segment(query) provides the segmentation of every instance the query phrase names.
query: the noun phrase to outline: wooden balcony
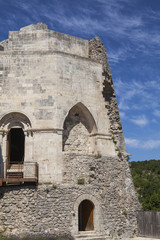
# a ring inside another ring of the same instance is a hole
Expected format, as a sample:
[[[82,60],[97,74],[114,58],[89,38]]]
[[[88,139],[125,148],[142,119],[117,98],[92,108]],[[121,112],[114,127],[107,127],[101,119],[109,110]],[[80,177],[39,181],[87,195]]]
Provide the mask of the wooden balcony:
[[[7,184],[6,185],[12,184],[10,185],[16,185],[28,183],[33,183],[37,184],[38,182],[38,164],[34,162],[24,162],[23,164],[17,163],[11,164],[7,166],[5,163],[1,163],[0,166],[0,186]]]

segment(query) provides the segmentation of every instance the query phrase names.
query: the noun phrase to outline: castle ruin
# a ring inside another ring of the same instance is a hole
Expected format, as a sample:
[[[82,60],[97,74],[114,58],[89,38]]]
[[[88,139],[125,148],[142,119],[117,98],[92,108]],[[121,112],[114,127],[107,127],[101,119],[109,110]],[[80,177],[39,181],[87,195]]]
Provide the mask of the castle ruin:
[[[10,234],[41,234],[70,235],[77,239],[82,239],[86,236],[90,239],[102,239],[117,237],[131,237],[137,234],[137,226],[136,213],[139,206],[131,177],[120,118],[109,65],[105,48],[99,37],[90,40],[86,40],[49,30],[46,24],[38,23],[20,29],[20,31],[9,32],[9,38],[0,43],[0,95],[1,99],[0,106],[0,160],[0,231]]]

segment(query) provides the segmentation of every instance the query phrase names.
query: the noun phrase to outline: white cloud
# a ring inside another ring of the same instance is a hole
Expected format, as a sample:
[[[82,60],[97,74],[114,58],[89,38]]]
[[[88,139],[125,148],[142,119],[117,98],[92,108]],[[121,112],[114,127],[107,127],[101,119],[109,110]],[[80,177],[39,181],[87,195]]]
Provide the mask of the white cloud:
[[[125,119],[126,117],[126,116],[125,112],[119,111],[120,117],[121,119]]]
[[[143,149],[148,150],[155,149],[160,147],[160,140],[156,140],[152,139],[144,141],[141,141],[137,139],[131,138],[125,138],[125,142],[127,146],[128,145],[130,147],[136,148],[139,149]]]
[[[158,110],[156,109],[153,113],[156,117],[160,117],[160,110]]]
[[[131,11],[134,7],[138,5],[137,1],[125,0],[96,0],[76,1],[71,6],[67,0],[61,1],[56,0],[44,2],[38,2],[38,0],[30,1],[20,0],[15,0],[13,5],[16,5],[16,8],[22,10],[25,15],[25,22],[38,22],[42,17],[48,20],[52,29],[54,29],[57,22],[60,26],[67,31],[74,33],[79,33],[88,36],[93,35],[91,36],[97,35],[108,36],[112,39],[119,39],[122,43],[125,37],[128,43],[128,48],[132,49],[127,51],[126,44],[124,44],[117,49],[110,51],[110,61],[114,63],[133,57],[134,53],[139,50],[140,51],[147,54],[155,54],[159,55],[158,50],[160,46],[160,37],[158,28],[154,28],[154,23],[152,28],[147,27],[148,22],[158,20],[160,16],[159,12],[148,8],[141,10]]]
[[[139,126],[143,127],[147,125],[148,124],[148,120],[145,115],[142,115],[135,118],[131,119],[130,120],[130,121]]]
[[[131,58],[134,58],[135,56],[133,53],[132,49],[128,46],[130,45],[126,45],[122,44],[122,46],[118,49],[109,48],[107,52],[108,58],[110,63],[118,63],[120,61],[125,61],[128,57],[129,54]]]
[[[160,147],[160,140],[149,140],[145,142],[144,141],[143,148],[146,149],[152,149]]]
[[[138,147],[139,145],[139,140],[131,138],[125,138],[125,141],[126,145],[130,146],[131,147]]]
[[[119,109],[123,111],[127,111],[131,110],[131,111],[135,110],[138,111],[142,110],[142,115],[146,109],[148,110],[152,109],[152,113],[150,110],[150,114],[152,114],[155,116],[160,117],[160,101],[159,94],[160,90],[159,79],[152,81],[147,80],[144,82],[139,81],[135,80],[131,80],[130,82],[126,81],[121,80],[123,79],[117,78],[119,79],[114,79],[114,83],[115,91],[117,96]]]

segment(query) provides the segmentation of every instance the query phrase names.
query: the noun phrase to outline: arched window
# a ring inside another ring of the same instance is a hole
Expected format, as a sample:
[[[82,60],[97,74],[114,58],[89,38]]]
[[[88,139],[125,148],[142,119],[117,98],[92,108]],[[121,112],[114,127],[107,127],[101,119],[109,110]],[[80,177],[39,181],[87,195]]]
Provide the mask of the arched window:
[[[72,107],[67,116],[64,122],[63,129],[63,151],[67,152],[86,153],[91,153],[93,144],[93,139],[90,138],[90,134],[95,132],[97,131],[96,124],[92,115],[88,109],[81,103],[79,103]]]
[[[30,128],[31,127],[31,123],[28,117],[22,113],[16,112],[12,112],[7,114],[0,119],[0,127],[1,131],[2,129],[6,131],[7,135],[7,154],[8,158],[7,160],[8,166],[11,164],[21,164],[24,162],[25,148],[25,136],[24,131]]]
[[[8,130],[12,128],[13,127],[21,127],[23,129],[29,129],[27,128],[31,127],[31,123],[28,117],[22,113],[18,112],[13,112],[9,113],[3,116],[0,120],[0,128],[3,129]]]
[[[78,210],[78,225],[79,231],[90,231],[94,230],[94,204],[89,200],[83,200],[80,204]]]

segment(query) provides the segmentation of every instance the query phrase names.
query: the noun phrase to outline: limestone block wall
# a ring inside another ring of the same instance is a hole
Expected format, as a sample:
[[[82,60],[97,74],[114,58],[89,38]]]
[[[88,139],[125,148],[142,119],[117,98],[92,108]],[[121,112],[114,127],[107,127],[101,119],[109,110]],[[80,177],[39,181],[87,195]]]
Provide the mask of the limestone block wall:
[[[71,36],[66,34],[60,33],[50,30],[48,30],[48,26],[46,24],[38,23],[37,25],[35,24],[20,29],[20,31],[9,32],[9,41],[7,46],[5,46],[5,49],[9,51],[12,50],[17,51],[15,50],[22,51],[46,51],[52,52],[50,51],[62,52],[80,56],[83,57],[88,57],[88,41],[86,40]],[[4,43],[1,45],[5,45]]]
[[[15,61],[11,57],[7,72],[3,67],[3,73],[2,77],[3,85],[0,90],[1,92],[1,102],[0,106],[1,118],[6,114],[14,112],[20,112],[27,116],[30,120],[31,124],[30,129],[33,133],[33,138],[34,150],[31,158],[35,161],[40,162],[42,157],[47,160],[52,164],[55,160],[57,154],[57,159],[61,159],[62,142],[62,138],[53,136],[52,147],[51,145],[52,150],[45,146],[50,146],[50,133],[43,139],[44,134],[40,135],[38,131],[51,129],[53,130],[58,129],[63,130],[63,125],[66,117],[71,108],[79,102],[83,103],[89,110],[93,116],[98,130],[97,134],[101,134],[101,138],[97,136],[97,151],[106,154],[115,155],[115,148],[111,136],[108,136],[109,132],[109,119],[106,119],[107,113],[104,106],[104,100],[101,93],[102,89],[97,82],[93,82],[93,70],[96,78],[101,80],[101,66],[91,62],[70,56],[65,57],[64,55],[56,57],[55,55],[51,56],[42,55],[34,56],[34,54],[29,53],[29,55],[17,55]],[[41,150],[36,151],[36,146],[40,146],[44,149],[43,154],[39,154]],[[60,146],[58,153],[54,145],[56,141],[56,146]],[[102,147],[109,141],[109,148]],[[62,165],[58,165],[57,172],[61,172],[60,167]],[[5,156],[6,149],[4,146],[3,152]],[[26,161],[30,161],[30,158],[25,157]],[[107,139],[102,136],[107,134]],[[35,137],[39,134],[40,138]],[[85,84],[87,80],[89,84]],[[49,153],[53,150],[53,154]],[[41,178],[41,170],[40,172],[40,180]],[[44,174],[42,179],[45,179]]]
[[[103,69],[107,71],[103,63],[107,54],[102,51],[96,56],[98,45],[93,45],[88,41],[49,30],[45,24],[40,24],[28,26],[16,32],[9,32],[9,39],[1,44],[4,49],[0,53],[0,93],[1,97],[0,110],[0,118],[2,119],[5,115],[17,112],[25,115],[30,120],[30,125],[25,128],[26,133],[25,150],[26,148],[25,161],[31,161],[38,162],[40,166],[39,181],[61,181],[62,177],[62,150],[73,152],[74,151],[80,151],[86,153],[99,153],[102,155],[109,155],[113,156],[117,155],[116,146],[113,140],[113,134],[112,128],[117,124],[110,124],[115,113],[113,109],[117,106],[108,109],[105,104],[105,98],[102,93],[104,90],[104,82]],[[77,104],[85,106],[80,111],[88,111],[94,120],[95,126],[93,132],[82,127],[90,123],[90,119],[86,116],[79,131],[78,126],[72,130],[64,148],[63,139],[64,122],[70,111]],[[7,157],[6,150],[6,141],[9,128],[3,125],[1,132],[5,133],[6,137],[2,134],[1,144],[2,148],[2,157],[5,162]],[[75,141],[74,137],[78,130],[79,140]],[[83,134],[83,144],[79,145],[80,140]],[[100,60],[94,57],[99,56]],[[18,122],[12,127],[16,127]],[[91,49],[94,50],[91,55]],[[72,145],[72,148],[67,147]],[[104,56],[101,57],[102,52]]]

